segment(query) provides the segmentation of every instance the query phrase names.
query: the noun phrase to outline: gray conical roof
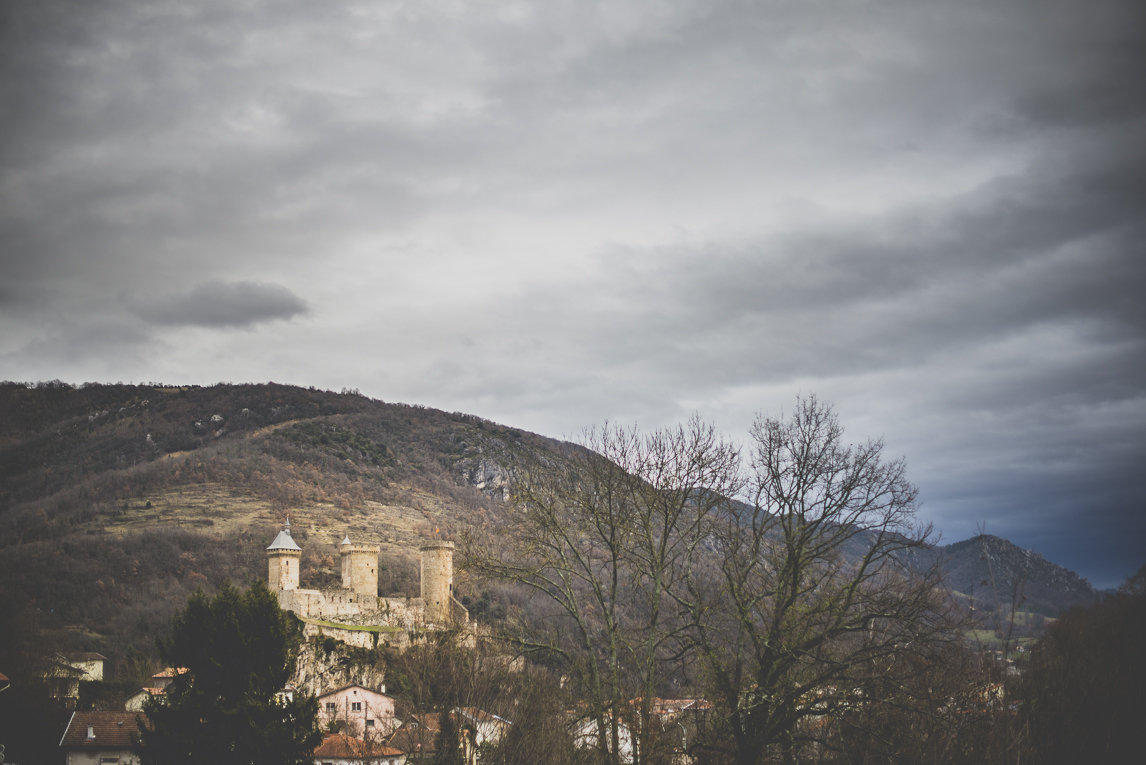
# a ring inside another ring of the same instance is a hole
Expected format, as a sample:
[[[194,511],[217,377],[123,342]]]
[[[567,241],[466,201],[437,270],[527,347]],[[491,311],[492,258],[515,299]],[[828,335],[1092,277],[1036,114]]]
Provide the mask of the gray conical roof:
[[[301,551],[301,549],[294,541],[290,535],[288,529],[284,529],[277,536],[271,546],[267,548],[268,551],[273,550],[288,550]]]
[[[341,545],[347,545],[352,544],[349,538],[348,534],[347,534],[344,539],[341,543]]]

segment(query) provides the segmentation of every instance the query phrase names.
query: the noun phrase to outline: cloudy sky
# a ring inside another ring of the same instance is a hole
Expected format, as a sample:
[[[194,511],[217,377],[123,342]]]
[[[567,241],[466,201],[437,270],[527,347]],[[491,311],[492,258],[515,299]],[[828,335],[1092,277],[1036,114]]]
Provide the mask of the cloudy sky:
[[[889,454],[906,456],[929,518],[950,543],[986,527],[1110,587],[1146,563],[1146,7],[1140,0],[918,0],[411,2],[6,0],[0,8],[0,378],[13,380],[235,382],[276,380],[464,411],[560,438],[607,419],[657,428],[698,412],[740,438],[757,410],[777,414],[803,392],[833,401],[852,437],[884,437]]]

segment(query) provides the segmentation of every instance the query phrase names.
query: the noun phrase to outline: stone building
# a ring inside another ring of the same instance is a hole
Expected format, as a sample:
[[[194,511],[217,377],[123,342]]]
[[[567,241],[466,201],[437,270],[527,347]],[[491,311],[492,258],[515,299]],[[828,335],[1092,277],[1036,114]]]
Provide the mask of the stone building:
[[[452,628],[469,624],[469,613],[453,596],[452,542],[434,542],[421,547],[421,598],[379,597],[378,592],[378,562],[379,546],[353,543],[347,534],[340,546],[342,582],[340,588],[313,590],[299,588],[299,568],[301,549],[291,537],[289,521],[267,549],[268,563],[268,586],[277,594],[281,608],[293,612],[305,621],[316,620],[346,625],[346,630],[368,633],[337,636],[345,642],[356,645],[376,642],[379,632],[369,633],[368,628],[381,627],[403,630]],[[387,633],[387,642],[395,642],[399,637]],[[325,624],[324,631],[330,635],[332,627]]]

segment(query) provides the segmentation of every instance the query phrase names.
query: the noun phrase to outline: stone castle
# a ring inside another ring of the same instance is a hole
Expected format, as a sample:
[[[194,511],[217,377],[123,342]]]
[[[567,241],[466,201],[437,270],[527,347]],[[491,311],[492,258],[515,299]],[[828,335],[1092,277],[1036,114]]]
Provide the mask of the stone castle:
[[[307,632],[338,630],[330,624],[323,625],[321,631],[315,624],[316,620],[343,626],[339,632],[358,632],[370,627],[390,629],[386,642],[394,642],[393,631],[450,629],[469,626],[469,612],[453,596],[452,542],[437,541],[421,546],[421,569],[420,598],[378,596],[378,563],[379,545],[353,544],[347,534],[340,546],[342,588],[308,590],[299,588],[299,572],[301,549],[291,538],[289,521],[267,549],[268,563],[268,586],[278,596],[280,607],[293,612],[307,624]],[[352,643],[362,642],[364,636],[350,636],[339,634],[340,638]]]

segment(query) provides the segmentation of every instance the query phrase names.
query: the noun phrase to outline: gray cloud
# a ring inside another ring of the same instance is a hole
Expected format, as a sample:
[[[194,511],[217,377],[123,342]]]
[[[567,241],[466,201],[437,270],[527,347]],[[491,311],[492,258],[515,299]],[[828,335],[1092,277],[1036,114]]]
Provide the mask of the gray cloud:
[[[269,283],[243,281],[235,282],[209,281],[184,292],[171,294],[149,301],[141,302],[134,307],[134,312],[146,321],[159,325],[178,326],[195,326],[213,328],[243,328],[270,321],[290,319],[310,312],[307,303],[283,286]]]
[[[881,434],[909,460],[932,517],[951,535],[971,533],[979,521],[1113,584],[1146,558],[1136,478],[1146,430],[1146,223],[1146,157],[1140,145],[1146,110],[1146,6],[1136,0],[906,1],[835,4],[693,0],[528,1],[515,4],[246,2],[151,3],[12,0],[0,28],[0,357],[8,377],[43,379],[287,380],[476,413],[558,436],[607,417],[656,427],[698,410],[739,433],[758,407],[777,412],[799,389],[833,399],[856,436]]]

